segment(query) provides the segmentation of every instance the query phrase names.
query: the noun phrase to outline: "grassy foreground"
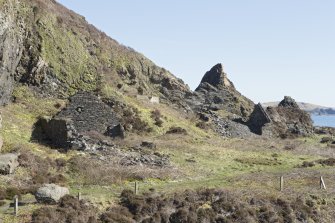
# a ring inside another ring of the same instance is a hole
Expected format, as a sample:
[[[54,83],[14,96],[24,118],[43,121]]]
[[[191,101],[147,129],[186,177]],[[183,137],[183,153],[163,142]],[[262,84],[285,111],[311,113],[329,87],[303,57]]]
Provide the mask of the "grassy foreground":
[[[5,142],[2,152],[18,151],[22,153],[29,153],[42,163],[57,163],[62,160],[62,166],[52,165],[41,165],[40,169],[46,168],[49,182],[61,173],[63,178],[57,182],[70,188],[71,194],[75,195],[80,191],[83,198],[91,201],[102,212],[108,207],[117,203],[121,192],[125,189],[133,190],[135,180],[139,182],[140,193],[145,193],[154,188],[156,192],[165,194],[166,196],[189,189],[212,188],[222,188],[239,193],[241,197],[272,197],[287,198],[299,196],[316,196],[320,201],[317,205],[331,204],[335,203],[335,187],[332,164],[328,165],[317,164],[317,160],[326,160],[333,156],[333,148],[320,143],[320,136],[314,136],[309,138],[281,140],[260,138],[248,139],[225,139],[218,136],[210,130],[204,130],[197,128],[193,117],[182,117],[174,110],[164,105],[142,105],[132,98],[126,98],[127,102],[136,107],[140,112],[141,118],[152,128],[151,132],[141,135],[131,134],[120,143],[125,150],[144,141],[153,141],[157,146],[158,153],[169,155],[172,162],[172,166],[157,171],[158,167],[145,169],[144,166],[137,175],[142,174],[140,178],[129,177],[118,180],[106,180],[97,178],[94,182],[88,181],[84,173],[77,173],[73,167],[73,158],[88,156],[80,152],[74,151],[63,153],[31,141],[33,126],[39,116],[56,114],[60,103],[64,105],[64,101],[38,99],[23,87],[16,91],[16,102],[2,108],[3,124],[2,134]],[[4,190],[11,188],[19,188],[23,185],[43,183],[44,179],[40,180],[36,175],[45,173],[37,172],[33,173],[31,166],[20,166],[13,176],[0,176],[0,188]],[[19,217],[13,217],[12,208],[9,208],[10,200],[6,200],[0,209],[0,213],[4,222],[29,222],[31,213],[42,206],[35,203],[32,195],[22,195],[22,202],[27,203],[20,208]],[[162,127],[156,126],[150,116],[150,112],[156,109],[160,110],[164,121]],[[188,134],[164,134],[171,126],[178,126],[187,130]],[[319,179],[320,175],[324,177],[327,190],[320,190]],[[284,176],[284,191],[279,191],[279,176]],[[316,164],[309,167],[303,167],[303,163],[312,163]],[[156,170],[157,174],[164,173],[163,176],[155,177]],[[128,169],[135,172],[140,170],[136,169]]]

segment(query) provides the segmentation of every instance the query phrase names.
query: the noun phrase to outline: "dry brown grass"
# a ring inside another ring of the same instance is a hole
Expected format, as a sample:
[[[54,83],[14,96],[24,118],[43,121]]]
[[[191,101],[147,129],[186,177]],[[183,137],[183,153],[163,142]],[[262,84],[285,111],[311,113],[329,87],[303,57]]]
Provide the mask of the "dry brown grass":
[[[124,166],[119,163],[118,160],[111,161],[107,161],[107,162],[89,158],[87,157],[80,156],[72,158],[69,162],[70,162],[70,173],[74,179],[78,181],[77,183],[85,185],[97,185],[104,186],[102,185],[120,184],[126,181],[137,180],[142,180],[150,178],[160,179],[164,179],[173,178],[176,171],[169,167],[164,168],[152,167],[152,168],[144,165],[128,166]]]

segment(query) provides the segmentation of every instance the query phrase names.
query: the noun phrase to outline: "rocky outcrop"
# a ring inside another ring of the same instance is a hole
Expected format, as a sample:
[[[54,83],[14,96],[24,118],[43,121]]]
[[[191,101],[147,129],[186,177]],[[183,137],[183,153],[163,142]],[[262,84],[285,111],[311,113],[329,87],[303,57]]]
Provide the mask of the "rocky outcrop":
[[[197,91],[201,90],[203,84],[204,85],[206,83],[218,89],[230,88],[235,89],[235,88],[232,82],[227,78],[227,74],[225,73],[224,72],[222,64],[218,64],[213,67],[212,67],[210,71],[206,72],[206,73],[202,79],[200,84],[196,90]]]
[[[194,93],[185,98],[193,109],[198,111],[203,110],[209,110],[214,111],[221,110],[225,110],[230,113],[237,115],[244,118],[248,117],[252,111],[254,106],[253,102],[247,98],[237,91],[233,84],[228,78],[226,73],[224,72],[222,64],[217,64],[209,71],[205,74],[200,84],[196,89]]]
[[[44,184],[43,186],[39,188],[35,194],[35,199],[36,197],[37,202],[47,204],[54,204],[58,202],[64,196],[69,194],[69,189],[65,187],[63,187],[53,184]]]
[[[278,104],[278,107],[291,108],[295,109],[299,109],[299,106],[295,100],[289,96],[285,96],[283,100]]]
[[[247,124],[251,130],[257,134],[275,137],[280,137],[284,138],[289,137],[305,136],[310,135],[313,131],[313,123],[309,114],[306,112],[300,109],[295,100],[287,96],[279,103],[278,107],[268,107],[264,110],[261,104],[258,104],[255,108]]]
[[[80,150],[84,150],[88,148],[89,134],[93,132],[100,134],[104,134],[113,137],[119,136],[124,137],[124,131],[120,123],[119,118],[111,108],[92,93],[86,92],[80,92],[70,98],[68,105],[58,114],[52,118],[42,118],[36,123],[35,134],[34,132],[35,138],[46,139],[54,146],[62,148],[75,148]]]
[[[4,175],[13,174],[15,170],[19,165],[18,159],[18,155],[16,154],[9,153],[7,154],[0,155],[0,174]]]

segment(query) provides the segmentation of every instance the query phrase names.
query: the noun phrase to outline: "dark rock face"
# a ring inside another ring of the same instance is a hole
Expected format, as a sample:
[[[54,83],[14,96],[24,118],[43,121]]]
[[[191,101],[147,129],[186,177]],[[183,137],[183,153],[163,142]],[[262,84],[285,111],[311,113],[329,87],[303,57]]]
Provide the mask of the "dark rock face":
[[[41,134],[55,146],[62,148],[66,148],[87,149],[90,140],[87,135],[91,132],[96,132],[99,134],[103,134],[114,137],[121,136],[119,137],[124,137],[124,131],[119,119],[112,109],[97,97],[91,93],[85,92],[80,92],[70,98],[70,101],[67,107],[54,117],[51,119],[42,119],[35,125],[40,128],[39,130],[39,134]],[[35,131],[38,131],[37,127]]]
[[[299,109],[299,107],[295,100],[289,96],[285,96],[283,100],[278,104],[278,107],[292,108]]]
[[[212,86],[216,87],[217,89],[221,89],[226,87],[231,88],[235,88],[232,82],[228,79],[226,74],[224,72],[222,64],[218,64],[213,67],[212,67],[210,71],[206,72],[206,73],[202,79],[201,81],[201,85],[203,83],[207,83]],[[200,86],[196,89],[196,91],[199,90]]]
[[[255,104],[254,110],[250,116],[249,119],[248,123],[247,123],[251,131],[255,133],[255,134],[262,135],[262,129],[266,124],[271,122],[271,119],[264,109],[260,103],[256,105]]]
[[[233,84],[227,77],[226,73],[224,73],[222,64],[217,64],[209,71],[205,74],[200,84],[197,88],[193,94],[187,95],[186,100],[193,110],[197,111],[208,110],[214,111],[221,110],[225,110],[230,113],[235,114],[244,118],[248,117],[252,111],[254,106],[253,102],[239,93],[235,88]]]
[[[23,44],[20,38],[23,32],[23,30],[17,28],[17,25],[19,18],[16,18],[12,8],[6,5],[2,6],[4,11],[0,10],[0,105],[3,105],[9,102],[13,90],[14,84],[14,75],[17,67],[22,56],[22,52]]]

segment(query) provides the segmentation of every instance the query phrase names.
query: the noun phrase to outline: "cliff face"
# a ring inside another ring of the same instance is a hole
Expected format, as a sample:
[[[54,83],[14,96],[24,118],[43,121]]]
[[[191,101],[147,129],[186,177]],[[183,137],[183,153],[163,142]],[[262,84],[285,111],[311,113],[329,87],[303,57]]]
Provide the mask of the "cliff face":
[[[7,103],[10,99],[14,84],[13,76],[19,63],[22,56],[23,46],[23,39],[24,31],[20,24],[23,24],[24,22],[17,12],[18,9],[16,4],[13,2],[8,2],[6,5],[4,1],[0,3],[1,8],[0,13],[0,105]]]
[[[1,104],[8,102],[15,83],[25,83],[45,95],[63,97],[68,97],[79,90],[96,91],[103,95],[112,88],[128,94],[140,94],[157,95],[168,101],[178,102],[189,89],[182,81],[163,68],[157,66],[144,56],[130,48],[121,45],[117,42],[87,23],[83,17],[67,9],[53,0],[3,0],[0,12],[0,48],[1,70],[0,83],[1,87],[0,98]]]

